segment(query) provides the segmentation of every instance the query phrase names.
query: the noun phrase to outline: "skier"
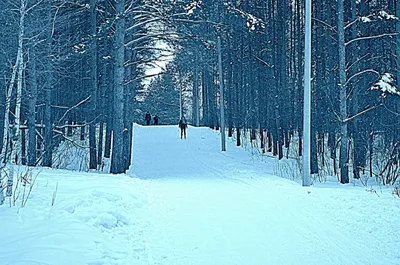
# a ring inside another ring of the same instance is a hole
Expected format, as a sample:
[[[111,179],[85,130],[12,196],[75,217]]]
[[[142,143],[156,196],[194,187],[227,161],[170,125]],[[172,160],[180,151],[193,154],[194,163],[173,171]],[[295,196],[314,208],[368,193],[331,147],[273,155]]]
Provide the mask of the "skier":
[[[151,114],[147,111],[145,115],[145,117],[146,125],[150,125],[151,118]]]
[[[185,117],[182,117],[179,122],[179,126],[181,133],[181,140],[184,137],[186,140],[186,135],[187,123]]]

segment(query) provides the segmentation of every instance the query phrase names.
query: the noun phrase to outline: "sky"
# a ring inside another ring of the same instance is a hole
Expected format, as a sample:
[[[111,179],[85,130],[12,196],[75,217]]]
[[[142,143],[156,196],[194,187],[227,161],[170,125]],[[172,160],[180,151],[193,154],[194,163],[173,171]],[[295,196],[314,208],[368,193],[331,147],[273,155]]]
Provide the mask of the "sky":
[[[187,139],[180,139],[178,126],[144,126],[134,125],[134,134],[132,164],[127,174],[111,175],[105,173],[39,168],[32,169],[32,178],[26,186],[25,195],[32,184],[32,191],[25,206],[21,208],[23,187],[15,188],[19,197],[15,201],[15,206],[9,207],[9,202],[0,207],[0,223],[1,231],[0,255],[1,265],[132,265],[189,265],[203,264],[218,265],[244,264],[249,265],[282,264],[357,264],[390,265],[400,264],[400,220],[400,199],[393,196],[391,188],[379,186],[370,182],[368,188],[356,183],[341,186],[333,177],[322,183],[317,182],[311,187],[302,187],[299,182],[276,176],[276,159],[271,157],[260,157],[251,152],[249,148],[236,147],[233,140],[228,140],[227,151],[221,153],[219,133],[210,129],[189,127],[187,133]],[[16,167],[17,172],[24,173],[28,168]]]

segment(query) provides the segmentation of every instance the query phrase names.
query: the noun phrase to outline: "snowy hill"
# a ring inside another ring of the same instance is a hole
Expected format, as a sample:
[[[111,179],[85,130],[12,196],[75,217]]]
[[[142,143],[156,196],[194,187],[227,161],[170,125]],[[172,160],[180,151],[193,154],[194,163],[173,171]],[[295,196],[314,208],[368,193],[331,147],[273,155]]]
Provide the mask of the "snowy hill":
[[[328,264],[383,264],[400,264],[400,199],[392,197],[390,189],[375,187],[376,192],[368,192],[365,187],[343,186],[335,184],[322,184],[309,188],[303,188],[297,183],[274,176],[274,159],[259,159],[228,141],[227,152],[221,152],[218,132],[203,128],[189,127],[187,140],[180,139],[178,126],[144,126],[134,125],[132,165],[127,175],[114,175],[45,169],[34,169],[33,176],[39,173],[26,207],[20,209],[20,197],[15,207],[1,206],[0,210],[2,234],[0,246],[0,264],[15,265],[115,265],[201,265]],[[56,193],[54,206],[50,205]]]

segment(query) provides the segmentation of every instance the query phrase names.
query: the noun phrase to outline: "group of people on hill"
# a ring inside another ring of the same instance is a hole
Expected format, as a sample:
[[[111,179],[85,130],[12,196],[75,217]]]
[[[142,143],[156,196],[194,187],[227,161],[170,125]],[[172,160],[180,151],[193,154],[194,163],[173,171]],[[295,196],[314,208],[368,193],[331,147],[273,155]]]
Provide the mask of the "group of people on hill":
[[[152,118],[150,112],[147,111],[145,115],[145,119],[146,125],[150,125]],[[159,123],[159,118],[158,113],[156,113],[153,118],[153,123],[154,125],[158,125]]]
[[[184,116],[182,116],[179,122],[180,134],[182,140],[182,138],[186,139],[186,134],[187,126],[188,128],[187,122]],[[151,123],[152,118],[150,113],[151,112],[147,111],[144,118],[145,118],[145,121],[146,125],[150,125]],[[153,118],[153,124],[155,125],[159,125],[159,117],[157,112]]]

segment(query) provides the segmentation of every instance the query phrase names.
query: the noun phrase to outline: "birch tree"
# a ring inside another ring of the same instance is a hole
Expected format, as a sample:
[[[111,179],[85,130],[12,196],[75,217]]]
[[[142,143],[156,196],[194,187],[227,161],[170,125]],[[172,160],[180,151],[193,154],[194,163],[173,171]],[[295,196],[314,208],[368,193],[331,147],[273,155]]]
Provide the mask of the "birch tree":
[[[0,158],[2,164],[1,168],[4,168],[4,163],[8,162],[7,153],[10,139],[13,139],[14,145],[11,154],[11,159],[14,164],[15,162],[15,156],[20,144],[18,138],[20,122],[21,99],[22,95],[22,77],[24,64],[23,59],[23,51],[25,32],[26,0],[20,0],[19,13],[18,47],[17,52],[16,60],[11,73],[11,79],[6,92],[4,120],[4,125],[3,146],[1,151]],[[10,126],[10,109],[13,90],[17,78],[16,110],[15,108],[15,120],[13,130],[14,135],[11,135]],[[14,168],[11,164],[7,183],[6,196],[11,197],[12,195]],[[0,205],[3,203],[3,191],[0,187]]]

